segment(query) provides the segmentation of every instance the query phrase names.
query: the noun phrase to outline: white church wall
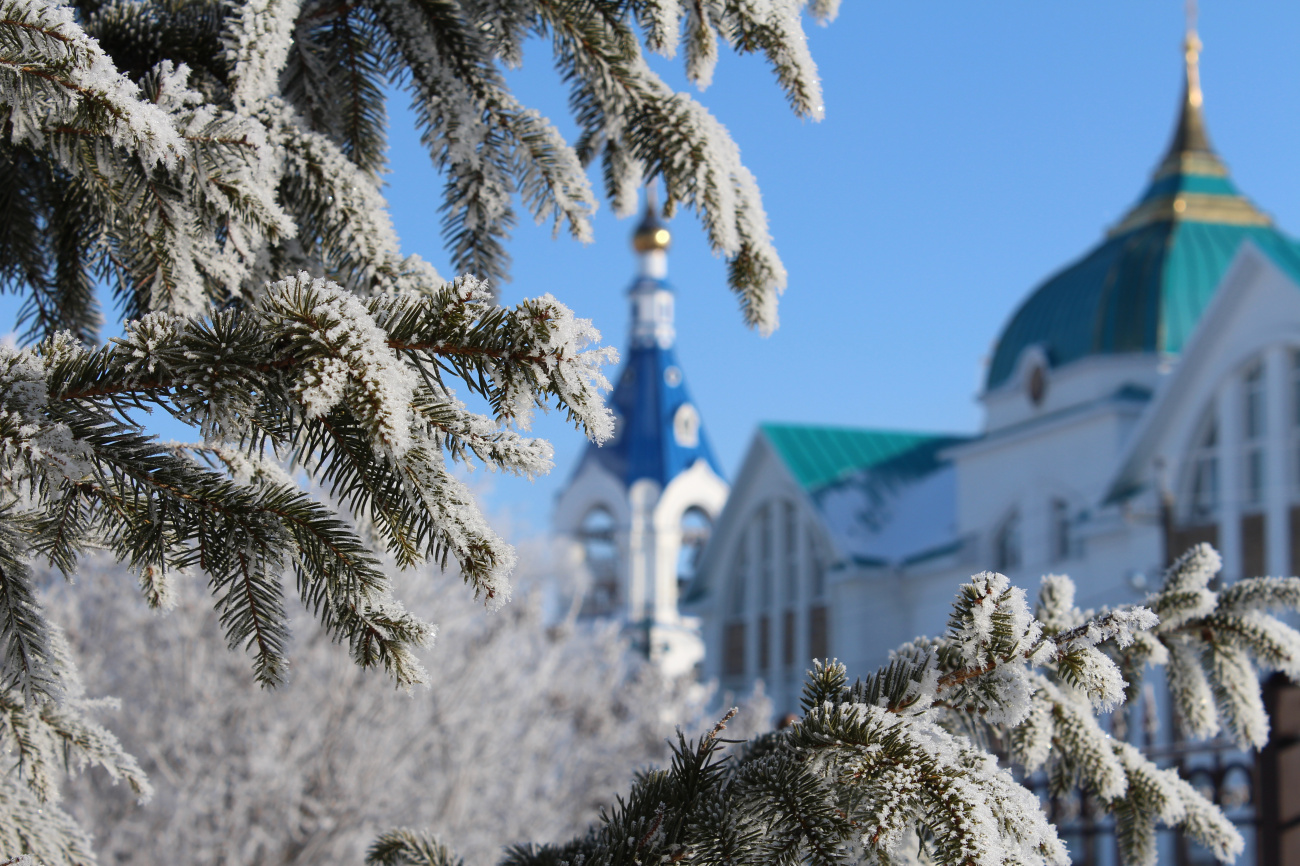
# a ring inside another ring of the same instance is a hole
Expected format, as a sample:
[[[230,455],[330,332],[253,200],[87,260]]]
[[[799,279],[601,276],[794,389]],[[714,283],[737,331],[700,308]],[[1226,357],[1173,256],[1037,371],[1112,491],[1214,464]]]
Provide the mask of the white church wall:
[[[976,566],[1003,571],[1013,578],[1048,568],[1071,557],[1072,551],[1054,550],[1054,520],[1058,518],[1054,503],[1064,503],[1067,534],[1084,513],[1103,498],[1104,488],[1141,409],[1139,404],[1113,402],[1045,421],[1038,425],[980,440],[952,451],[958,474],[958,506],[959,534],[977,538]],[[1008,547],[1019,549],[999,555],[998,534],[1008,521],[1019,518],[1019,542]]]
[[[679,558],[682,546],[682,522],[687,512],[694,507],[704,512],[715,526],[729,493],[729,486],[701,459],[669,482],[655,506],[652,515],[657,547],[656,554],[657,569],[652,602],[656,621],[672,621],[678,617],[678,574]]]
[[[586,561],[586,541],[582,532],[584,522],[597,508],[607,511],[612,519],[617,591],[620,602],[626,604],[629,588],[629,577],[627,569],[631,513],[626,490],[621,481],[593,459],[583,463],[575,477],[557,498],[552,517],[552,524],[563,550],[564,562],[580,573],[580,590],[590,594],[595,589],[591,584],[593,577]]]
[[[890,649],[915,636],[942,632],[955,589],[975,571],[1002,566],[995,558],[997,530],[1010,511],[1020,514],[1020,552],[1014,567],[1002,569],[1033,594],[1043,573],[1068,573],[1078,582],[1078,602],[1085,607],[1140,601],[1160,578],[1165,554],[1160,494],[1153,484],[1110,505],[1104,504],[1118,470],[1145,430],[1160,428],[1146,461],[1159,460],[1176,479],[1182,472],[1198,423],[1208,407],[1240,402],[1242,372],[1258,362],[1266,365],[1269,470],[1272,485],[1268,559],[1272,574],[1288,570],[1274,566],[1288,555],[1289,517],[1300,483],[1300,380],[1300,290],[1274,269],[1259,269],[1234,305],[1226,299],[1209,310],[1181,359],[1165,363],[1173,372],[1163,374],[1150,356],[1131,366],[1102,362],[1081,364],[1074,391],[1057,390],[1058,397],[1083,400],[950,451],[958,472],[958,535],[965,542],[949,553],[900,569],[872,567],[846,560],[841,550],[828,586],[829,654],[846,662],[854,672],[867,673],[884,663]],[[800,522],[812,527],[798,536],[831,542],[820,524],[822,517],[760,434],[750,452],[725,517],[729,524],[711,571],[730,580],[742,573],[750,588],[742,614],[732,618],[746,624],[743,669],[728,675],[722,670],[727,615],[715,606],[707,624],[709,655],[704,668],[738,691],[762,676],[782,712],[794,707],[809,648],[802,620],[796,666],[787,671],[779,666],[781,635],[771,601],[764,602],[758,590],[764,549],[755,527],[765,504],[789,501],[798,505]],[[1154,398],[1114,394],[1135,370],[1145,371],[1155,388]],[[741,573],[734,568],[739,543],[744,542],[747,564]],[[766,613],[768,649],[759,648],[759,623]],[[1061,505],[1067,523],[1064,542],[1060,535]],[[728,590],[714,584],[715,601]]]
[[[746,507],[756,502],[755,491],[767,486],[766,477],[771,470],[772,452],[761,434],[756,434],[747,451],[736,484],[731,491],[727,509],[722,513],[703,556],[700,570],[710,578],[707,593],[691,611],[701,616],[706,650],[703,672],[707,678],[719,680],[725,690],[741,691],[745,688],[744,673],[755,669],[747,633],[743,648],[742,673],[734,674],[727,671],[725,642],[728,624],[738,617],[749,622],[749,591],[740,592],[743,597],[738,603],[735,582],[738,556],[750,558],[748,530],[757,507]]]
[[[808,498],[760,432],[756,435],[701,567],[709,575],[708,600],[698,611],[704,620],[705,651],[704,676],[718,679],[723,689],[743,694],[761,679],[779,715],[797,711],[804,675],[814,656],[836,655],[837,623],[832,621],[839,603],[827,574],[836,555]]]
[[[1052,368],[1040,348],[1032,345],[1023,352],[1013,375],[1002,386],[979,395],[986,412],[985,430],[990,433],[1029,423],[1068,409],[1107,398],[1126,385],[1154,390],[1168,370],[1168,362],[1155,354],[1137,353],[1086,356],[1061,367]],[[1042,369],[1042,399],[1037,403],[1032,399],[1030,383],[1035,367]]]
[[[658,482],[644,478],[634,481],[627,492],[630,511],[626,560],[628,593],[626,609],[628,623],[636,624],[648,619],[653,612],[651,595],[661,564],[657,556],[658,548],[654,522],[654,512],[662,491]]]
[[[917,594],[918,585],[892,568],[850,568],[832,576],[832,612],[833,654],[846,664],[854,676],[865,676],[886,663],[891,650],[916,636],[918,620],[925,620],[925,599]]]

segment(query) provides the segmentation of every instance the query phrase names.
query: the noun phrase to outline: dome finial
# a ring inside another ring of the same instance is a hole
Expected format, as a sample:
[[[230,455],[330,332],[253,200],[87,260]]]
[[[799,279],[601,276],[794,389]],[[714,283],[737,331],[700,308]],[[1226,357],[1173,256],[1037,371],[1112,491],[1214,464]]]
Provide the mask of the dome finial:
[[[1196,0],[1187,0],[1186,8],[1187,26],[1184,44],[1185,76],[1185,93],[1179,119],[1166,161],[1182,161],[1185,156],[1193,154],[1212,155],[1212,149],[1207,135],[1202,111],[1203,99],[1199,71],[1199,57],[1202,47],[1196,28],[1197,12]]]
[[[1184,45],[1185,49],[1187,96],[1187,104],[1199,110],[1203,100],[1199,75],[1199,55],[1202,45],[1197,32],[1197,16],[1198,12],[1196,0],[1186,0],[1186,36]]]
[[[1270,224],[1270,219],[1239,193],[1231,183],[1226,166],[1212,148],[1206,130],[1202,108],[1203,101],[1199,72],[1199,57],[1202,46],[1196,30],[1197,0],[1187,0],[1187,28],[1184,42],[1185,90],[1172,141],[1157,168],[1150,184],[1139,200],[1110,232],[1112,236],[1154,223],[1185,221],[1261,226]]]
[[[1157,178],[1186,172],[1222,177],[1227,175],[1226,168],[1214,152],[1207,133],[1203,113],[1203,96],[1199,71],[1199,60],[1202,44],[1196,29],[1197,15],[1197,0],[1187,0],[1186,7],[1187,27],[1184,41],[1185,83],[1184,96],[1172,141],[1156,173]]]
[[[646,206],[642,220],[633,234],[632,244],[637,253],[668,250],[671,240],[671,234],[660,218],[653,184],[646,186]]]

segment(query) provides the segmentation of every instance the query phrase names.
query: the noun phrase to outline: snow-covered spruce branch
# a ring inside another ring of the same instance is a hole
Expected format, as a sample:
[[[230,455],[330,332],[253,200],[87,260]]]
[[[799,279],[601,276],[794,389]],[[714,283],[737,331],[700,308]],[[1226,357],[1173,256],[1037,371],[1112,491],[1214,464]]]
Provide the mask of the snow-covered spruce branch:
[[[41,1],[8,3],[0,9],[0,73],[10,70],[17,80],[0,80],[0,105],[9,129],[0,168],[30,206],[8,212],[5,283],[21,285],[30,295],[21,315],[34,339],[65,329],[94,338],[99,323],[93,295],[94,279],[113,280],[129,317],[157,309],[196,313],[212,299],[238,295],[263,244],[294,234],[295,228],[277,204],[274,186],[261,182],[271,155],[260,123],[211,104],[187,85],[190,70],[163,59],[136,82],[118,73],[108,55],[78,26],[70,9]]]
[[[758,189],[726,130],[696,101],[669,88],[645,63],[635,21],[653,21],[648,47],[667,52],[683,22],[724,38],[738,52],[764,52],[798,115],[820,116],[820,88],[801,27],[801,2],[620,5],[597,0],[457,0],[436,4],[375,0],[341,6],[317,0],[259,0],[247,3],[76,2],[67,6],[44,0],[11,0],[0,8],[0,105],[9,133],[0,147],[0,182],[15,190],[8,231],[0,240],[0,283],[27,293],[24,337],[33,342],[65,329],[93,341],[101,325],[95,283],[111,282],[129,319],[155,311],[196,314],[210,304],[253,302],[266,282],[303,269],[362,292],[432,291],[440,281],[427,264],[402,255],[378,187],[385,145],[384,93],[394,84],[409,88],[425,145],[444,176],[444,228],[455,268],[498,282],[508,276],[507,242],[517,194],[535,219],[587,240],[595,201],[584,167],[598,156],[605,162],[606,188],[620,212],[631,211],[642,179],[663,178],[669,212],[683,203],[699,211],[713,247],[729,259],[730,280],[750,324],[771,331],[786,273],[771,243]],[[582,138],[573,146],[563,140],[550,120],[518,103],[500,69],[521,62],[523,41],[532,33],[551,37],[556,61],[571,86]],[[835,10],[825,2],[812,7],[814,17],[829,18]]]
[[[1032,793],[1021,787],[990,756],[938,725],[932,713],[902,714],[857,701],[846,685],[844,667],[833,664],[816,667],[805,690],[805,716],[788,730],[769,733],[724,757],[718,729],[694,743],[679,735],[669,768],[641,773],[631,790],[585,835],[559,846],[515,846],[502,862],[508,866],[540,866],[559,863],[691,862],[751,864],[838,864],[848,862],[891,863],[916,828],[927,829],[935,861],[947,864],[1068,863],[1065,852]]]
[[[113,701],[87,699],[61,631],[44,622],[38,609],[32,612],[41,629],[46,670],[58,690],[23,691],[23,684],[9,680],[0,691],[0,740],[11,763],[0,776],[0,853],[22,852],[34,856],[39,864],[81,864],[95,861],[89,836],[60,805],[62,776],[70,769],[100,767],[114,784],[122,782],[142,801],[152,797],[152,788],[134,757],[124,751],[116,737],[90,717],[98,711],[115,706]],[[0,571],[7,582],[25,569],[25,563],[14,563],[6,549],[0,549]]]
[[[270,286],[255,307],[198,318],[151,313],[105,349],[91,350],[64,336],[29,350],[0,350],[0,465],[9,497],[21,500],[21,509],[1,516],[16,541],[70,573],[86,548],[104,544],[142,576],[149,597],[165,598],[160,586],[169,571],[193,566],[208,575],[230,644],[251,651],[258,680],[272,685],[283,679],[285,633],[282,576],[294,572],[299,593],[334,638],[347,644],[360,665],[384,667],[401,685],[423,678],[409,650],[427,640],[428,628],[389,597],[389,579],[364,541],[331,509],[273,473],[240,470],[225,456],[219,472],[199,460],[204,453],[244,452],[251,461],[278,454],[304,470],[357,518],[371,522],[386,550],[401,566],[453,560],[476,594],[495,607],[509,598],[513,552],[487,525],[463,484],[448,472],[444,459],[481,458],[488,466],[536,476],[550,469],[550,448],[515,432],[536,406],[558,405],[595,438],[608,437],[612,422],[598,395],[613,350],[589,347],[599,334],[549,296],[506,311],[492,306],[481,283],[466,278],[432,295],[361,298],[306,274]],[[5,675],[29,690],[40,682],[39,635],[20,591],[0,597],[17,623],[10,631]],[[132,407],[159,407],[196,428],[207,444],[182,454],[137,432],[127,414]],[[448,376],[489,400],[495,417],[476,416],[453,396]],[[227,466],[252,483],[231,481]]]
[[[571,99],[582,133],[575,149],[585,165],[601,157],[606,191],[620,213],[635,207],[635,190],[645,177],[661,177],[666,189],[666,212],[671,213],[681,203],[698,210],[713,248],[728,258],[729,282],[740,297],[745,320],[767,334],[777,326],[776,300],[786,283],[786,273],[772,245],[756,182],[740,161],[739,149],[719,122],[698,102],[669,88],[646,64],[630,20],[598,0],[539,0],[536,11],[551,36],[560,67],[572,87]],[[739,4],[734,11],[753,10],[759,17],[746,20],[767,40],[777,33],[758,24],[779,4]],[[809,69],[793,76],[804,90],[815,90],[815,72]],[[767,42],[782,57],[790,46]],[[701,4],[690,4],[689,22]],[[752,50],[758,41],[736,47]],[[740,28],[739,18],[728,22]]]
[[[1300,632],[1270,614],[1270,610],[1300,610],[1300,578],[1249,578],[1216,590],[1210,588],[1221,567],[1221,558],[1211,546],[1203,544],[1188,550],[1169,570],[1163,587],[1146,601],[1162,620],[1154,630],[1116,656],[1132,684],[1139,681],[1144,665],[1165,665],[1173,698],[1186,731],[1194,737],[1213,737],[1223,728],[1240,748],[1260,748],[1267,742],[1269,730],[1258,682],[1258,670],[1275,670],[1300,679]]]
[[[366,862],[370,866],[463,866],[463,861],[437,839],[426,834],[404,828],[400,828],[387,832],[374,842],[367,853]]]
[[[919,639],[896,650],[888,665],[849,686],[844,665],[816,663],[805,687],[802,717],[787,729],[766,734],[729,756],[720,754],[716,731],[694,744],[679,737],[671,767],[640,775],[629,794],[585,835],[560,846],[517,846],[505,857],[504,866],[552,866],[557,863],[692,862],[751,864],[925,863],[965,866],[1069,863],[1069,857],[1037,801],[981,743],[1001,742],[1010,761],[1026,772],[1044,771],[1058,796],[1083,787],[1113,816],[1125,866],[1154,866],[1157,825],[1176,826],[1227,863],[1240,853],[1244,840],[1219,809],[1171,769],[1161,769],[1137,749],[1103,730],[1096,713],[1120,705],[1137,684],[1144,664],[1168,664],[1173,681],[1205,681],[1204,695],[1229,720],[1251,716],[1259,700],[1257,664],[1292,671],[1298,635],[1263,610],[1300,603],[1300,581],[1264,578],[1242,581],[1215,594],[1205,587],[1219,565],[1213,549],[1199,546],[1171,567],[1164,586],[1141,606],[1085,613],[1074,606],[1074,584],[1063,576],[1044,577],[1036,609],[1002,574],[978,574],[958,592],[947,631],[937,639]],[[442,863],[417,856],[415,840],[445,858],[431,838],[407,833],[402,863]],[[1214,654],[1238,648],[1242,662],[1231,669]],[[1221,648],[1187,651],[1188,635]]]
[[[510,198],[519,192],[539,223],[552,218],[556,231],[566,221],[573,237],[589,241],[595,200],[580,162],[549,121],[522,107],[508,90],[474,18],[461,17],[454,6],[416,3],[408,0],[374,0],[374,14],[396,38],[390,55],[391,73],[418,95],[414,105],[424,140],[444,178],[443,224],[456,269],[499,280],[507,276],[509,258],[503,246],[515,219]]]
[[[72,8],[46,0],[9,0],[0,6],[0,109],[4,112],[9,141],[45,147],[48,133],[63,130],[93,130],[109,138],[117,146],[137,154],[146,166],[175,164],[182,148],[177,131],[163,110],[139,98],[139,85],[118,73],[110,57],[77,25]]]
[[[257,114],[284,155],[279,175],[280,191],[299,228],[301,238],[313,239],[307,244],[302,240],[270,249],[262,271],[269,280],[288,269],[321,266],[345,287],[364,294],[388,294],[406,291],[431,291],[443,282],[431,266],[416,257],[404,257],[376,179],[354,164],[343,150],[327,136],[309,129],[305,121],[291,106],[275,98],[265,100]]]
[[[1055,658],[1032,676],[1028,711],[1017,725],[1004,720],[998,731],[1010,746],[1010,757],[1027,771],[1045,770],[1054,792],[1061,794],[1078,785],[1093,793],[1116,820],[1121,851],[1127,864],[1155,864],[1156,827],[1162,825],[1179,827],[1225,862],[1239,854],[1244,841],[1220,811],[1173,771],[1158,768],[1135,749],[1113,738],[1097,721],[1095,710],[1139,694],[1146,665],[1164,666],[1184,732],[1197,738],[1215,735],[1223,723],[1241,748],[1260,747],[1267,741],[1268,721],[1263,709],[1260,682],[1261,671],[1279,670],[1293,677],[1300,671],[1300,633],[1268,613],[1268,609],[1295,609],[1300,601],[1300,582],[1293,578],[1254,578],[1240,581],[1218,592],[1208,589],[1222,562],[1208,544],[1189,549],[1168,571],[1161,588],[1146,599],[1142,608],[1092,613],[1074,607],[1074,583],[1059,575],[1044,578],[1035,615],[1046,640],[1056,646]],[[972,706],[949,711],[954,726],[987,726],[993,719]],[[1161,620],[1154,625],[1134,622],[1141,609],[1153,611]]]

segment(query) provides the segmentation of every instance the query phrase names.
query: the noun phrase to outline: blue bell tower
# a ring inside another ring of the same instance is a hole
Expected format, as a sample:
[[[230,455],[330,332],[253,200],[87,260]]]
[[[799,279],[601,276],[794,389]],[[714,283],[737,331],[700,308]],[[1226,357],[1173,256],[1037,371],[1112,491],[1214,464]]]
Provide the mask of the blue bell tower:
[[[650,204],[633,237],[633,247],[639,257],[639,272],[628,292],[631,309],[630,344],[610,402],[617,419],[616,439],[602,447],[590,446],[584,460],[594,460],[630,487],[638,480],[651,479],[663,488],[701,459],[721,478],[722,474],[703,429],[700,413],[690,398],[685,377],[675,353],[674,294],[667,280],[667,251],[672,237]]]
[[[694,564],[728,495],[728,488],[708,440],[699,409],[692,400],[675,350],[674,293],[667,279],[667,256],[672,237],[651,199],[631,240],[639,268],[628,293],[631,314],[629,344],[609,403],[617,418],[614,438],[602,446],[589,445],[571,479],[557,499],[553,525],[569,550],[570,563],[585,575],[582,616],[618,618],[629,628],[638,647],[670,673],[688,672],[701,660],[703,649],[697,622],[678,613],[678,591],[693,575]]]

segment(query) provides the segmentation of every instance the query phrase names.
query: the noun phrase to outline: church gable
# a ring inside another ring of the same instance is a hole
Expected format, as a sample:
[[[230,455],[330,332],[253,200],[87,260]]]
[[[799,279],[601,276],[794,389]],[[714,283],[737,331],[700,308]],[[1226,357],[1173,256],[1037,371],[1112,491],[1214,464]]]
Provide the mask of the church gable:
[[[927,556],[954,539],[955,479],[943,450],[966,439],[947,435],[810,425],[764,424],[754,438],[689,597],[692,611],[705,616],[706,672],[721,678],[724,687],[738,687],[749,678],[762,676],[781,711],[797,706],[799,678],[811,658],[842,657],[861,642],[853,623],[841,616],[839,582],[851,574],[904,567],[913,559]]]
[[[1197,418],[1227,375],[1251,365],[1270,345],[1300,345],[1300,284],[1257,248],[1246,244],[1235,258],[1216,297],[1190,339],[1185,352],[1159,390],[1107,491],[1109,501],[1121,501],[1157,483],[1151,471],[1153,462],[1174,459],[1191,448]]]
[[[827,534],[843,561],[875,566],[898,565],[951,543],[955,537],[956,480],[951,464],[940,456],[947,449],[967,441],[969,437],[901,431],[769,424],[760,428],[796,481],[800,483]]]

